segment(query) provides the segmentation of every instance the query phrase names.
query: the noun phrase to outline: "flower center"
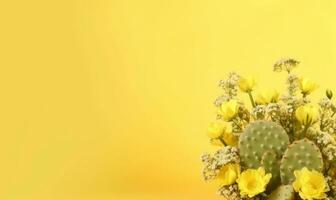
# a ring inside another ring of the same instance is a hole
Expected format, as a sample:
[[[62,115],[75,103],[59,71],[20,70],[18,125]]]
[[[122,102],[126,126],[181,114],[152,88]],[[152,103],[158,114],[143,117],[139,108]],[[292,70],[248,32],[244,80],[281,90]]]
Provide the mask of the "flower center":
[[[257,185],[256,181],[249,181],[247,184],[247,188],[250,190],[254,190],[257,186]]]

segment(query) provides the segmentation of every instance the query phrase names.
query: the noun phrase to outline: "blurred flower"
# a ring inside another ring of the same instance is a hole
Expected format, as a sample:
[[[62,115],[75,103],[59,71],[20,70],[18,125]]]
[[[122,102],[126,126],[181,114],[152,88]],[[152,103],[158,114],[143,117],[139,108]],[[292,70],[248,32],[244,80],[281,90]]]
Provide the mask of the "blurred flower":
[[[308,95],[312,92],[318,88],[318,85],[313,81],[309,79],[305,78],[301,78],[299,83],[299,87],[303,95]]]
[[[275,103],[278,102],[279,98],[279,92],[275,90],[267,90],[257,94],[256,99],[256,101],[255,99],[257,105],[263,105],[271,103]]]
[[[238,112],[239,106],[237,101],[235,100],[231,100],[227,102],[223,102],[220,108],[219,113],[219,114],[223,116],[224,120],[230,121],[233,117],[235,117]]]
[[[298,192],[300,197],[305,200],[321,199],[325,199],[327,197],[325,193],[326,191],[327,193],[328,189],[325,178],[324,178],[323,174],[318,172],[314,170],[310,172],[306,167],[300,170],[296,170],[294,173],[296,179],[293,183],[293,187],[296,192]]]
[[[249,77],[245,78],[240,78],[238,82],[239,87],[242,91],[247,93],[251,92],[256,83],[255,79],[252,77]]]
[[[230,163],[225,165],[221,168],[217,177],[222,185],[223,186],[231,185],[231,184],[235,183],[240,173],[240,165],[235,163]]]
[[[319,114],[319,110],[318,107],[311,104],[306,104],[308,105],[301,106],[296,109],[295,114],[296,118],[301,124],[306,125],[312,124],[318,121]]]
[[[266,174],[265,175],[265,171],[262,167],[258,169],[248,169],[241,174],[237,181],[241,196],[247,196],[251,198],[265,191],[265,189],[270,180],[272,176],[270,173]]]

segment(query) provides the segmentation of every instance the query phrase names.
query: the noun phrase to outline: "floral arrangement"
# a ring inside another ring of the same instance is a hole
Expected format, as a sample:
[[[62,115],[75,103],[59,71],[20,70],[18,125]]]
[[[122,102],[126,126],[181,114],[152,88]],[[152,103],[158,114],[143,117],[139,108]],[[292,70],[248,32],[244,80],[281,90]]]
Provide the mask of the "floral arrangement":
[[[202,156],[203,168],[203,176],[206,181],[217,181],[220,185],[218,193],[228,200],[252,199],[287,200],[302,199],[306,200],[321,199],[336,200],[336,106],[332,101],[333,94],[331,90],[326,90],[326,95],[317,103],[313,103],[310,99],[310,94],[318,88],[317,84],[309,79],[300,77],[292,72],[298,66],[299,62],[293,59],[284,59],[277,62],[273,67],[275,72],[285,72],[287,76],[287,89],[282,95],[277,91],[270,90],[258,93],[255,92],[256,80],[250,77],[242,77],[235,73],[230,73],[227,79],[220,81],[219,85],[223,90],[223,95],[217,98],[214,103],[218,111],[216,120],[208,126],[208,134],[211,144],[217,145],[219,149],[214,154],[206,154]],[[246,106],[241,99],[241,95],[247,95],[250,102]]]

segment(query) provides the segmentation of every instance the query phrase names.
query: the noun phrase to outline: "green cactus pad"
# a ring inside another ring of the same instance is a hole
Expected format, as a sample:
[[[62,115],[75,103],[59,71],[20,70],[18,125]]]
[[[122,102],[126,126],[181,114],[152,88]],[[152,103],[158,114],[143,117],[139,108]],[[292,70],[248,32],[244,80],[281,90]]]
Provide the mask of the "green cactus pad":
[[[252,168],[257,168],[261,166],[261,159],[265,152],[270,151],[274,151],[279,158],[284,152],[289,144],[289,138],[287,134],[283,128],[279,125],[274,122],[268,121],[255,121],[245,128],[244,132],[240,136],[239,141],[239,145],[240,155],[242,163],[245,167]]]
[[[283,185],[281,186],[280,186],[269,195],[268,200],[294,200],[294,191],[291,185]]]
[[[273,151],[266,151],[262,157],[261,164],[264,168],[266,172],[267,173],[271,173],[272,175],[272,177],[269,184],[267,189],[272,190],[277,187],[280,183],[280,161],[277,157],[276,153]]]
[[[314,170],[322,172],[323,168],[323,162],[322,155],[319,149],[313,142],[306,139],[301,139],[303,140],[296,141],[291,144],[286,151],[280,163],[280,170],[281,180],[283,184],[291,184],[295,180],[294,171],[296,170],[300,170],[306,166],[309,170]]]

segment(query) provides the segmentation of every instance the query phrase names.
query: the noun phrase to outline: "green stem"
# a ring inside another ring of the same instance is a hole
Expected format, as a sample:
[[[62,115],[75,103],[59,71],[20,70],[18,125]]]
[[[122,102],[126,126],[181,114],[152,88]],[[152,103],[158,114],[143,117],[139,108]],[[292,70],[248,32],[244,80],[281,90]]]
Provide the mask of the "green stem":
[[[331,115],[331,119],[336,113],[336,111],[332,113],[334,114]]]
[[[304,138],[306,135],[307,131],[310,126],[310,123],[306,124],[308,125],[305,125],[304,129],[301,134],[301,137],[299,138]]]
[[[252,92],[248,92],[249,97],[252,105],[254,108],[256,106],[252,95]]]
[[[324,118],[324,114],[323,113],[321,117],[320,121],[321,119],[320,124],[320,128],[323,132],[324,124],[323,122]]]

